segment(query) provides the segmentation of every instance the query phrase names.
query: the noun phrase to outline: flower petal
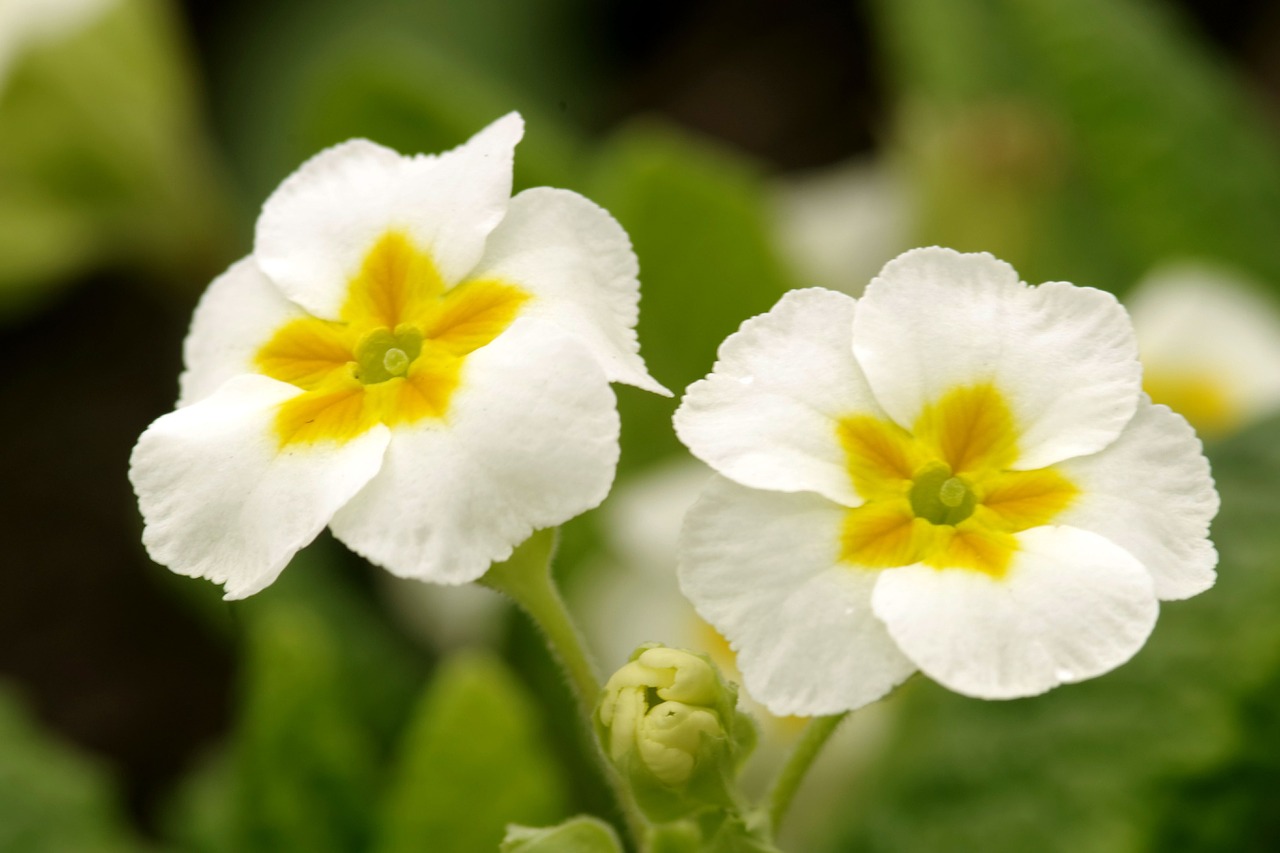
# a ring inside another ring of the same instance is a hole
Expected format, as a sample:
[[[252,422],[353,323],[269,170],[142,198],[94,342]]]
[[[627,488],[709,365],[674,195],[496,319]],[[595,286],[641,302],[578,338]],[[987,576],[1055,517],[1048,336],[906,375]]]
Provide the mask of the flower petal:
[[[991,384],[1009,404],[1019,434],[1017,469],[1035,469],[1075,456],[1096,452],[1115,439],[1135,411],[1141,378],[1134,335],[1125,311],[1113,297],[1099,290],[1055,282],[1028,288],[1011,267],[986,254],[964,254],[937,247],[913,250],[890,262],[870,285],[859,304],[854,326],[855,353],[879,402],[898,423],[911,430],[927,405],[958,389]]]
[[[1146,387],[1156,401],[1166,403],[1190,420],[1204,436],[1223,435],[1280,408],[1280,314],[1259,287],[1223,268],[1186,262],[1152,272],[1127,300],[1139,340]]]
[[[260,270],[251,256],[236,262],[210,285],[198,303],[184,347],[185,370],[180,378],[180,406],[185,406],[211,395],[227,380],[242,374],[259,372],[253,361],[260,348],[286,323],[306,316],[305,312],[288,300]]]
[[[257,224],[254,253],[262,270],[294,301],[319,317],[336,319],[347,295],[349,282],[358,274],[368,252],[388,232],[404,232],[413,243],[429,253],[445,283],[456,283],[475,265],[483,252],[485,240],[505,215],[511,190],[514,147],[523,134],[523,120],[514,112],[493,123],[459,147],[439,155],[404,156],[366,140],[351,140],[317,154],[286,179],[266,202]]]
[[[279,405],[301,393],[297,388],[264,376],[246,375],[227,381],[212,395],[158,419],[141,436],[131,458],[130,475],[146,526],[142,539],[151,557],[179,574],[207,578],[225,586],[227,600],[247,597],[272,583],[296,552],[321,532],[334,513],[372,478],[381,466],[389,432],[379,425],[348,442],[292,445],[282,453],[273,425]]]
[[[883,571],[872,595],[872,607],[901,649],[925,674],[952,690],[976,698],[1003,699],[1036,695],[1060,684],[1077,682],[1106,672],[1129,660],[1145,642],[1156,621],[1158,606],[1149,573],[1128,552],[1097,534],[1068,527],[1039,527],[1018,534],[1019,547],[1007,572],[998,578],[986,573],[957,569],[940,570],[918,565]]]
[[[481,280],[494,279],[511,283],[536,297],[523,310],[527,316],[543,318],[582,342],[598,359],[610,381],[621,382],[667,396],[672,395],[649,375],[640,354],[636,331],[639,297],[638,262],[625,231],[605,210],[572,191],[542,187],[524,191],[513,198],[506,217],[490,236],[484,254],[471,278]]]
[[[469,355],[445,420],[429,419],[395,429],[383,469],[333,520],[332,530],[347,546],[397,575],[459,585],[479,578],[492,562],[504,559],[536,529],[557,525],[601,503],[610,488],[617,460],[619,424],[613,393],[596,361],[582,346],[536,320],[521,319],[490,344]]]
[[[748,320],[721,345],[713,373],[690,386],[673,420],[678,435],[693,453],[720,473],[746,486],[787,492],[813,491],[850,507],[862,503],[851,478],[839,430],[841,419],[860,414],[884,417],[851,351],[856,300],[843,294],[816,288],[788,292],[769,312]]]
[[[885,695],[915,670],[870,611],[870,595],[879,574],[838,563],[842,523],[847,510],[818,495],[781,493],[749,489],[717,476],[687,517],[682,535],[681,588],[702,616],[727,638],[736,651],[747,691],[775,714],[823,715],[860,707]]]
[[[1213,586],[1218,553],[1208,538],[1209,524],[1219,509],[1219,499],[1201,443],[1185,420],[1163,405],[1154,405],[1144,397],[1133,419],[1118,440],[1099,453],[1062,462],[1058,470],[1079,489],[1079,493],[1055,522],[1096,532],[1132,553],[1153,576],[1159,599],[1185,599]]]

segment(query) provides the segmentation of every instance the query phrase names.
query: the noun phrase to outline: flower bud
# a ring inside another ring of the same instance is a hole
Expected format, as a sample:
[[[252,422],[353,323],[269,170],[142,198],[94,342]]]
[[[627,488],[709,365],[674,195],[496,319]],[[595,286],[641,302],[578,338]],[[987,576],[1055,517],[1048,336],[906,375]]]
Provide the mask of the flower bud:
[[[671,820],[706,807],[722,807],[732,805],[732,779],[755,738],[751,721],[736,710],[737,688],[725,682],[706,655],[650,644],[637,649],[630,661],[615,673],[604,687],[597,711],[598,736],[608,756],[630,782],[641,808],[654,820]]]

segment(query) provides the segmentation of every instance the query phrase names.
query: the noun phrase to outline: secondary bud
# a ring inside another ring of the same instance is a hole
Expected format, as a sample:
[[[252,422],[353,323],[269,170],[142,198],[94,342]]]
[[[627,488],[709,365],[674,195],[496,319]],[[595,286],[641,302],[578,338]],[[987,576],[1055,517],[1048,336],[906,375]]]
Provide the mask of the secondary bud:
[[[732,778],[754,739],[751,721],[736,710],[736,687],[725,682],[706,655],[649,644],[638,648],[630,660],[607,681],[597,711],[598,735],[610,759],[629,780],[642,808],[655,820],[670,820],[708,806],[731,805]]]

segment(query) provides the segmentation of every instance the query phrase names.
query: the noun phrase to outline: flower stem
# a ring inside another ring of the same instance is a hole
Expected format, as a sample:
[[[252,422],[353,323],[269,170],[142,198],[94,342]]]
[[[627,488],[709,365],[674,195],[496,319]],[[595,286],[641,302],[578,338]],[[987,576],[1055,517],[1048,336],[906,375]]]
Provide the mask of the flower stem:
[[[631,835],[637,845],[642,844],[648,829],[647,822],[638,810],[631,792],[603,752],[594,734],[593,717],[601,688],[595,667],[580,633],[554,581],[551,570],[551,560],[555,550],[558,530],[539,530],[505,562],[493,565],[479,583],[506,595],[528,614],[541,631],[553,656],[561,666],[576,700],[598,763],[614,791]]]
[[[849,712],[813,718],[808,724],[788,759],[775,780],[766,798],[769,822],[772,832],[776,833],[787,813],[795,795],[813,762],[827,741]]]

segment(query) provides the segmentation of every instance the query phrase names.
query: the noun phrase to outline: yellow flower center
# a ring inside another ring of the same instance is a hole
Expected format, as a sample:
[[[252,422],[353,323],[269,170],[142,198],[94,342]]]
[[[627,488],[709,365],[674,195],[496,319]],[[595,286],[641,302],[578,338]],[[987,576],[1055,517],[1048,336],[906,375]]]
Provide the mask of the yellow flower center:
[[[530,295],[509,283],[491,280],[469,280],[447,290],[429,254],[415,247],[403,233],[389,231],[374,244],[352,282],[337,321],[306,317],[290,320],[255,354],[255,366],[264,374],[304,389],[305,393],[284,403],[276,414],[275,431],[280,445],[350,440],[379,423],[397,425],[446,416],[467,356],[497,338],[513,321]]]
[[[1006,571],[1017,545],[1015,533],[1051,522],[1074,498],[1078,489],[1053,467],[1029,471],[1011,470],[1017,458],[1017,431],[1010,408],[994,385],[984,384],[956,388],[925,409],[909,432],[894,422],[866,416],[844,418],[837,427],[853,484],[865,503],[847,512],[842,541],[842,560],[860,567],[879,569],[922,563],[938,568],[964,568],[999,576]]]

